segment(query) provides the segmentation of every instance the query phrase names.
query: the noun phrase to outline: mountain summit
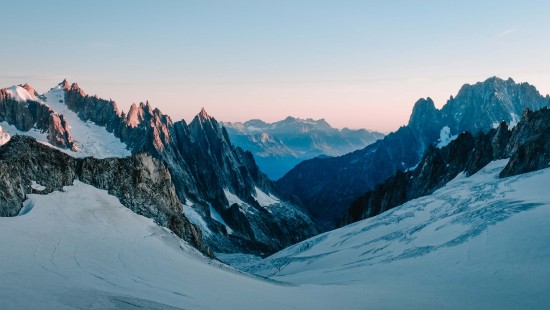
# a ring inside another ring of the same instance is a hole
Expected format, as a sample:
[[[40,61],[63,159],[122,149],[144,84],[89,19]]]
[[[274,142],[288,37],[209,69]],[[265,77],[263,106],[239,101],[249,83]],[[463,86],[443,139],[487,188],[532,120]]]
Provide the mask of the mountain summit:
[[[342,217],[345,211],[354,200],[391,176],[398,170],[403,171],[418,164],[427,148],[431,145],[443,146],[463,131],[484,132],[498,126],[503,120],[513,127],[524,109],[537,110],[550,104],[550,98],[541,96],[534,86],[524,83],[516,83],[511,79],[504,80],[496,77],[492,77],[482,82],[463,86],[455,97],[451,97],[439,111],[430,98],[418,100],[414,106],[408,125],[403,127],[361,150],[334,158],[317,158],[300,163],[277,182],[279,189],[288,195],[297,197],[324,229],[334,228],[336,218]]]
[[[27,88],[17,86],[14,93],[9,89],[0,89],[0,118],[3,142],[15,134],[31,135],[39,141],[55,147],[74,157],[93,157],[97,158],[120,157],[143,153],[149,154],[167,168],[183,213],[200,228],[206,243],[213,251],[228,252],[235,251],[265,255],[316,234],[317,230],[306,211],[282,199],[272,183],[258,168],[251,154],[232,145],[226,131],[203,108],[189,125],[184,121],[173,121],[148,102],[132,105],[127,113],[120,111],[114,101],[88,95],[76,83],[70,84],[65,80],[45,94],[32,99]]]

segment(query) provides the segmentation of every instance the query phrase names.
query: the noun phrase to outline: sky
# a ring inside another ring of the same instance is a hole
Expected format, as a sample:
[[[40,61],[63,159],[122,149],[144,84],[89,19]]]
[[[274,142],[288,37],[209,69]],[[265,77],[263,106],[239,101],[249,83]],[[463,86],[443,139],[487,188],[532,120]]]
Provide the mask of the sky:
[[[131,104],[147,100],[173,118],[189,121],[204,107],[209,114],[222,121],[244,121],[255,118],[276,122],[288,116],[319,119],[324,118],[335,127],[362,128],[390,132],[407,123],[414,103],[420,98],[431,97],[439,108],[466,83],[474,83],[495,75],[533,84],[544,94],[550,94],[550,1],[345,1],[302,0],[292,1],[186,1],[166,0],[72,1],[40,0],[14,1],[0,0],[3,13],[0,19],[0,87],[28,82],[41,93],[65,79],[76,82],[89,94],[116,101],[125,112]]]

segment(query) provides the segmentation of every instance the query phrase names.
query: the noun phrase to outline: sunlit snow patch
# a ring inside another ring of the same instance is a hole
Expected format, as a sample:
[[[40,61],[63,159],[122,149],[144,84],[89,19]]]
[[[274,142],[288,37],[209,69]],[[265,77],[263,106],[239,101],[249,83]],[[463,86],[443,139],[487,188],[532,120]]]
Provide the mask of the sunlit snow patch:
[[[440,148],[447,146],[451,141],[455,140],[458,136],[459,135],[452,135],[451,132],[450,128],[448,126],[444,126],[441,130],[440,133],[440,137],[438,140],[437,147]]]
[[[280,200],[276,197],[270,194],[267,194],[259,189],[258,187],[255,187],[255,193],[254,197],[259,204],[263,207],[266,207],[271,205],[280,203]]]
[[[45,103],[49,106],[56,112],[65,117],[69,125],[69,130],[71,135],[79,150],[78,152],[66,151],[66,153],[76,157],[85,157],[92,156],[96,158],[119,157],[131,156],[131,151],[127,149],[127,145],[124,143],[112,133],[108,132],[106,128],[95,124],[93,122],[81,120],[76,113],[68,108],[64,101],[65,95],[64,91],[60,86],[56,86],[45,94]]]
[[[12,99],[22,102],[24,102],[28,100],[36,100],[36,98],[34,94],[30,94],[24,87],[14,85],[8,88],[7,87],[7,92],[11,95]]]

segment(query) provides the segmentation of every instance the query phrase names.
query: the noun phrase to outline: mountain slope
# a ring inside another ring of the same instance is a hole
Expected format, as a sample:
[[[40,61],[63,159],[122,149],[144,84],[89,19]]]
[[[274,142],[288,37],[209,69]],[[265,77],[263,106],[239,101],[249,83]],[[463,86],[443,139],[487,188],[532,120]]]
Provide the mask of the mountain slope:
[[[464,131],[469,131],[475,134],[480,131],[485,132],[496,126],[502,121],[509,123],[516,123],[524,108],[537,110],[550,104],[550,98],[541,96],[534,87],[526,83],[516,84],[512,79],[504,80],[494,77],[476,84],[463,86],[456,97],[450,99],[442,109],[436,109],[431,99],[421,99],[415,105],[408,124],[395,132],[361,150],[335,158],[317,158],[300,163],[276,183],[278,187],[285,195],[297,197],[323,229],[334,228],[337,219],[342,217],[351,203],[358,197],[367,191],[371,190],[398,171],[413,167],[419,163],[424,153],[430,145],[437,144],[442,146],[455,136]]]
[[[135,212],[153,219],[157,224],[169,228],[177,235],[205,253],[209,253],[208,247],[204,244],[200,231],[182,213],[181,203],[176,195],[170,174],[161,162],[145,154],[136,154],[130,157],[98,159],[90,157],[84,158],[74,158],[37,142],[32,138],[20,135],[14,137],[0,148],[0,212],[0,216],[14,216],[27,212],[23,206],[28,194],[34,193],[45,194],[58,190],[78,180],[105,190],[119,198],[123,205]]]
[[[322,284],[333,285],[337,283],[351,287],[366,283],[364,293],[372,295],[367,304],[375,308],[406,309],[517,309],[521,308],[544,309],[550,300],[547,292],[550,288],[550,249],[547,245],[550,239],[550,195],[546,187],[550,179],[550,169],[504,178],[498,178],[509,160],[493,161],[471,177],[459,176],[431,195],[416,199],[382,214],[315,237],[290,247],[247,269],[257,274],[297,284]]]
[[[340,225],[344,225],[353,222],[376,215],[412,199],[429,194],[444,185],[459,174],[463,173],[468,176],[476,172],[491,161],[506,158],[512,158],[502,173],[503,177],[515,175],[548,167],[550,163],[550,146],[549,142],[550,120],[550,110],[544,108],[538,111],[525,110],[519,122],[510,130],[504,121],[498,127],[485,133],[480,133],[475,136],[467,132],[460,134],[456,139],[442,149],[430,146],[417,167],[406,172],[399,172],[371,191],[354,201]]]
[[[75,83],[71,85],[65,80],[42,96],[35,95],[30,86],[18,86],[0,91],[0,118],[4,140],[15,134],[31,135],[39,141],[52,145],[74,157],[123,157],[139,153],[147,153],[159,160],[168,168],[178,199],[186,205],[183,209],[202,228],[207,243],[216,251],[242,251],[265,255],[316,234],[318,230],[305,211],[279,197],[270,180],[259,171],[251,154],[233,146],[223,128],[203,110],[188,125],[184,120],[175,122],[148,103],[133,104],[128,113],[120,112],[115,102],[88,95]],[[275,197],[270,200],[262,200],[257,197]],[[37,100],[28,102],[27,97]]]
[[[352,295],[360,292],[343,287],[307,286],[299,288],[291,285],[279,284],[239,273],[216,261],[208,259],[166,229],[158,226],[151,220],[133,213],[121,205],[117,198],[76,180],[73,185],[45,195],[30,194],[25,204],[26,213],[20,216],[0,218],[0,276],[0,308],[7,309],[221,309],[331,309],[339,304],[348,305],[350,309],[360,309],[351,300]],[[330,296],[333,291],[335,299],[319,299],[318,296]]]
[[[362,148],[383,137],[383,134],[363,129],[353,130],[346,128],[339,130],[330,126],[324,119],[319,120],[294,118],[289,116],[284,120],[272,123],[266,123],[260,120],[252,120],[242,123],[238,122],[232,123],[223,121],[222,125],[226,128],[231,139],[234,144],[253,153],[257,163],[261,170],[274,180],[280,178],[301,161],[322,155],[331,156],[339,156]]]

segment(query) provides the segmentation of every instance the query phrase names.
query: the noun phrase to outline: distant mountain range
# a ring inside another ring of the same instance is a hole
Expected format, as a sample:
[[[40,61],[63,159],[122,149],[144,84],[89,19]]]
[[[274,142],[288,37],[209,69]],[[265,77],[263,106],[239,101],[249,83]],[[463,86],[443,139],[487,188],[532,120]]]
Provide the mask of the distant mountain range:
[[[524,109],[537,110],[550,104],[550,97],[541,96],[534,86],[524,83],[515,83],[512,79],[504,80],[496,77],[492,77],[483,82],[463,86],[455,97],[451,97],[441,109],[437,109],[430,98],[417,100],[408,124],[378,141],[360,150],[336,158],[316,158],[302,162],[277,181],[278,189],[288,196],[297,197],[324,230],[334,228],[337,220],[343,216],[354,200],[390,177],[397,171],[402,171],[415,167],[420,161],[425,151],[432,145],[443,146],[465,130],[475,134],[486,131],[498,126],[503,120],[512,127],[517,123]]]
[[[243,122],[223,122],[222,125],[226,128],[232,143],[253,153],[259,168],[273,180],[279,179],[297,164],[302,161],[320,156],[339,156],[362,148],[384,137],[384,135],[378,132],[362,129],[354,130],[346,128],[340,130],[332,127],[323,119],[317,120],[295,118],[290,116],[285,119],[274,123],[269,123],[256,119]]]

